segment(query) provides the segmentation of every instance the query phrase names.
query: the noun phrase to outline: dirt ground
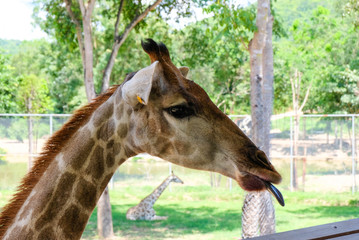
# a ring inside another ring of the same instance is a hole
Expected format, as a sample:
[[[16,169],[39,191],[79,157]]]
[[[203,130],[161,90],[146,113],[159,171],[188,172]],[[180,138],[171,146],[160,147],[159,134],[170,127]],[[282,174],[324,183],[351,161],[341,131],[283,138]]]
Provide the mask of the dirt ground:
[[[4,139],[0,139],[0,148],[5,149],[6,153],[6,161],[11,163],[20,162],[26,162],[28,161],[29,143],[27,139],[22,142],[16,140]],[[35,156],[40,153],[42,148],[46,142],[46,139],[39,139],[33,142],[33,155]]]

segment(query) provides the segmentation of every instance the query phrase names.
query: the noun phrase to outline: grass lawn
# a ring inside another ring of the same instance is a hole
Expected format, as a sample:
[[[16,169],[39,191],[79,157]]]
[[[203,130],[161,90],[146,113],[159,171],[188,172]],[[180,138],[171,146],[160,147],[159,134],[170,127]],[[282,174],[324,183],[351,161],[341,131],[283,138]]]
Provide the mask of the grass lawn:
[[[111,192],[111,198],[115,235],[120,239],[234,239],[238,239],[241,235],[241,211],[244,195],[243,190],[237,189],[230,192],[226,189],[215,189],[208,187],[173,187],[172,192],[166,191],[154,206],[158,216],[168,216],[168,220],[162,221],[128,221],[125,216],[127,209],[138,203],[148,190],[139,188],[134,189],[128,188]],[[358,196],[353,196],[349,193],[342,194],[330,193],[323,194],[298,192],[294,193],[283,191],[287,206],[283,207],[275,203],[276,210],[277,230],[279,232],[355,218],[359,217]],[[83,239],[96,239],[96,209],[83,235]]]

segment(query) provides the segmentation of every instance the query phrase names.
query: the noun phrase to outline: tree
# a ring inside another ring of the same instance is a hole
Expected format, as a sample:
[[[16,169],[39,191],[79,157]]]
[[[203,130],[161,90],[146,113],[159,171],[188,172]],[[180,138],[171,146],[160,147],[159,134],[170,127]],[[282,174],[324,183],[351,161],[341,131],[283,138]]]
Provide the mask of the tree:
[[[49,110],[50,100],[48,93],[49,93],[45,79],[40,78],[33,74],[25,75],[20,76],[20,82],[19,87],[17,92],[19,101],[20,108],[23,112],[32,114],[35,113],[41,113],[45,112]],[[28,128],[29,150],[29,157],[28,168],[30,171],[32,164],[33,142],[33,119],[30,115],[28,118]]]
[[[256,22],[257,29],[249,45],[251,73],[250,75],[251,81],[251,109],[252,125],[251,134],[253,142],[258,146],[269,156],[270,140],[270,121],[272,112],[273,94],[273,56],[272,41],[273,17],[271,14],[270,0],[258,0]],[[273,204],[269,193],[267,191],[259,193],[248,193],[245,198],[242,215],[242,236],[245,238],[256,236],[258,231],[263,235],[270,234],[275,232],[275,216]]]
[[[86,94],[83,85],[81,59],[78,54],[78,51],[70,52],[66,46],[51,41],[50,43],[42,45],[39,55],[40,59],[39,67],[43,70],[48,83],[50,96],[53,103],[55,113],[71,113],[81,105],[84,105],[87,101]]]
[[[249,14],[246,16],[251,16],[251,9],[231,9],[225,5],[215,4],[207,8],[207,12],[215,12],[215,16],[190,25],[179,34],[183,37],[180,48],[185,49],[180,53],[182,60],[181,64],[188,66],[191,70],[190,74],[209,94],[212,99],[221,110],[228,114],[239,113],[249,113],[249,81],[245,80],[249,77],[248,65],[246,62],[248,58],[248,53],[242,45],[238,46],[242,34],[235,28],[228,26],[232,23],[224,23],[224,18],[229,17],[236,18],[232,15],[240,14],[242,11]]]
[[[342,13],[345,17],[349,17],[349,18],[353,23],[354,25],[358,30],[359,26],[359,2],[356,0],[340,0],[342,1],[338,1],[337,4],[341,9]]]
[[[359,56],[357,36],[354,27],[349,24],[349,20],[344,19],[323,7],[317,7],[307,19],[299,19],[295,20],[290,28],[288,39],[281,39],[275,44],[276,52],[275,64],[277,69],[275,76],[276,81],[275,94],[275,109],[278,111],[287,111],[292,108],[292,103],[291,96],[286,93],[291,92],[290,78],[297,69],[301,74],[301,88],[304,90],[299,93],[301,99],[305,99],[306,90],[311,86],[310,94],[307,103],[303,108],[303,112],[332,113],[347,113],[355,111],[355,93],[353,92],[356,73],[359,69],[357,58]],[[343,77],[349,71],[352,80],[347,81]]]
[[[0,51],[0,112],[3,113],[13,113],[17,112],[18,108],[17,104],[16,103],[16,94],[18,86],[18,79],[14,74],[14,70],[12,66],[10,64],[9,58],[5,55],[3,55]]]

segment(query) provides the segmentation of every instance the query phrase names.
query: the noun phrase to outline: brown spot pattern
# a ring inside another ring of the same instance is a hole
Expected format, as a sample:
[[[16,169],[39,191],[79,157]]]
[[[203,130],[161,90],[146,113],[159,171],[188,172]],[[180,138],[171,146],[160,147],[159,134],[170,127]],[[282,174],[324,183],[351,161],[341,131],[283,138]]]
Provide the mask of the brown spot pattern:
[[[74,141],[70,142],[65,151],[64,158],[66,161],[70,162],[71,166],[76,170],[79,170],[83,166],[89,155],[95,143],[93,139],[90,139],[91,135],[91,134],[89,130],[84,130],[75,135]],[[74,148],[74,143],[76,143],[75,147]]]
[[[114,165],[115,160],[114,155],[109,153],[108,155],[107,153],[106,161],[107,167],[110,168]]]
[[[130,115],[132,114],[133,110],[130,106],[127,110],[127,114]]]
[[[120,165],[127,160],[125,158],[121,158],[119,161],[119,165]]]
[[[112,140],[108,142],[106,146],[107,149],[109,149],[113,148],[114,144],[114,140]]]
[[[125,146],[124,148],[125,154],[125,156],[130,157],[136,155],[136,154],[129,146]]]
[[[118,143],[116,143],[113,148],[113,156],[115,157],[121,152],[122,146]]]
[[[83,213],[82,214],[78,207],[74,205],[72,205],[67,209],[66,209],[65,213],[61,218],[59,221],[59,225],[62,229],[65,237],[68,239],[80,239],[81,235],[84,230],[89,217],[90,216]]]
[[[45,209],[44,213],[40,215],[40,216],[36,222],[35,225],[36,230],[40,230],[46,223],[50,222],[57,216],[58,212],[58,207],[60,206],[64,206],[65,204],[70,198],[72,192],[72,188],[76,179],[76,175],[69,173],[64,173],[61,178],[60,177],[59,183],[52,198],[49,203]]]
[[[190,144],[180,141],[178,141],[178,140],[174,142],[174,145],[177,151],[180,155],[184,155],[187,156],[192,154],[195,150],[195,148]]]
[[[127,136],[128,131],[128,127],[127,124],[120,124],[117,131],[118,136],[122,139]]]
[[[100,186],[100,190],[103,191],[106,187],[108,183],[111,179],[113,175],[113,173],[112,173],[110,174],[109,174],[105,177]]]
[[[168,142],[169,142],[168,138],[162,137],[161,136],[159,137],[155,140],[155,144],[154,145],[158,152],[159,150],[159,152],[164,151],[162,150],[168,146]]]
[[[91,157],[90,162],[86,170],[87,173],[97,180],[103,175],[105,169],[104,168],[104,149],[100,146],[96,146],[95,150],[93,152]]]
[[[56,236],[54,232],[51,227],[46,227],[48,228],[43,229],[38,236],[37,240],[52,240],[56,239]]]
[[[100,126],[103,121],[109,119],[113,114],[113,105],[108,103],[109,104],[105,104],[101,105],[95,113],[95,115],[93,121],[94,126],[96,127]]]
[[[97,191],[95,186],[91,183],[87,181],[83,178],[81,178],[76,187],[75,194],[75,196],[79,203],[86,209],[91,210],[95,207],[96,203],[96,197]]]
[[[122,91],[118,91],[116,95],[116,104],[119,104],[123,101],[122,96]]]
[[[105,141],[108,141],[110,137],[114,134],[115,128],[115,124],[113,120],[111,119],[108,120],[108,121],[101,126],[97,132],[97,139],[101,139]]]
[[[123,113],[124,105],[122,102],[118,107],[117,109],[116,107],[116,119],[118,120],[122,119]]]

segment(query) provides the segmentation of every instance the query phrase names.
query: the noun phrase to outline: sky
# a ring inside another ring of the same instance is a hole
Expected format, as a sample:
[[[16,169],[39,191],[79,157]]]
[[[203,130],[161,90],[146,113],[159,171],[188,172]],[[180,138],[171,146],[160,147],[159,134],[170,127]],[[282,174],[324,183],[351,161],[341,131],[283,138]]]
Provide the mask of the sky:
[[[27,40],[37,39],[41,38],[46,37],[45,33],[41,31],[41,29],[33,24],[32,13],[33,11],[32,0],[0,0],[0,39]],[[196,11],[196,16],[192,18],[191,22],[192,21],[198,20],[204,17],[201,11]],[[239,2],[243,4],[248,4],[248,2],[252,2],[255,0],[233,0],[230,2]]]
[[[32,0],[0,0],[0,38],[2,39],[27,40],[38,39],[46,36],[46,34],[41,31],[39,27],[34,27],[33,24],[32,14],[33,8],[32,3],[31,5]]]

